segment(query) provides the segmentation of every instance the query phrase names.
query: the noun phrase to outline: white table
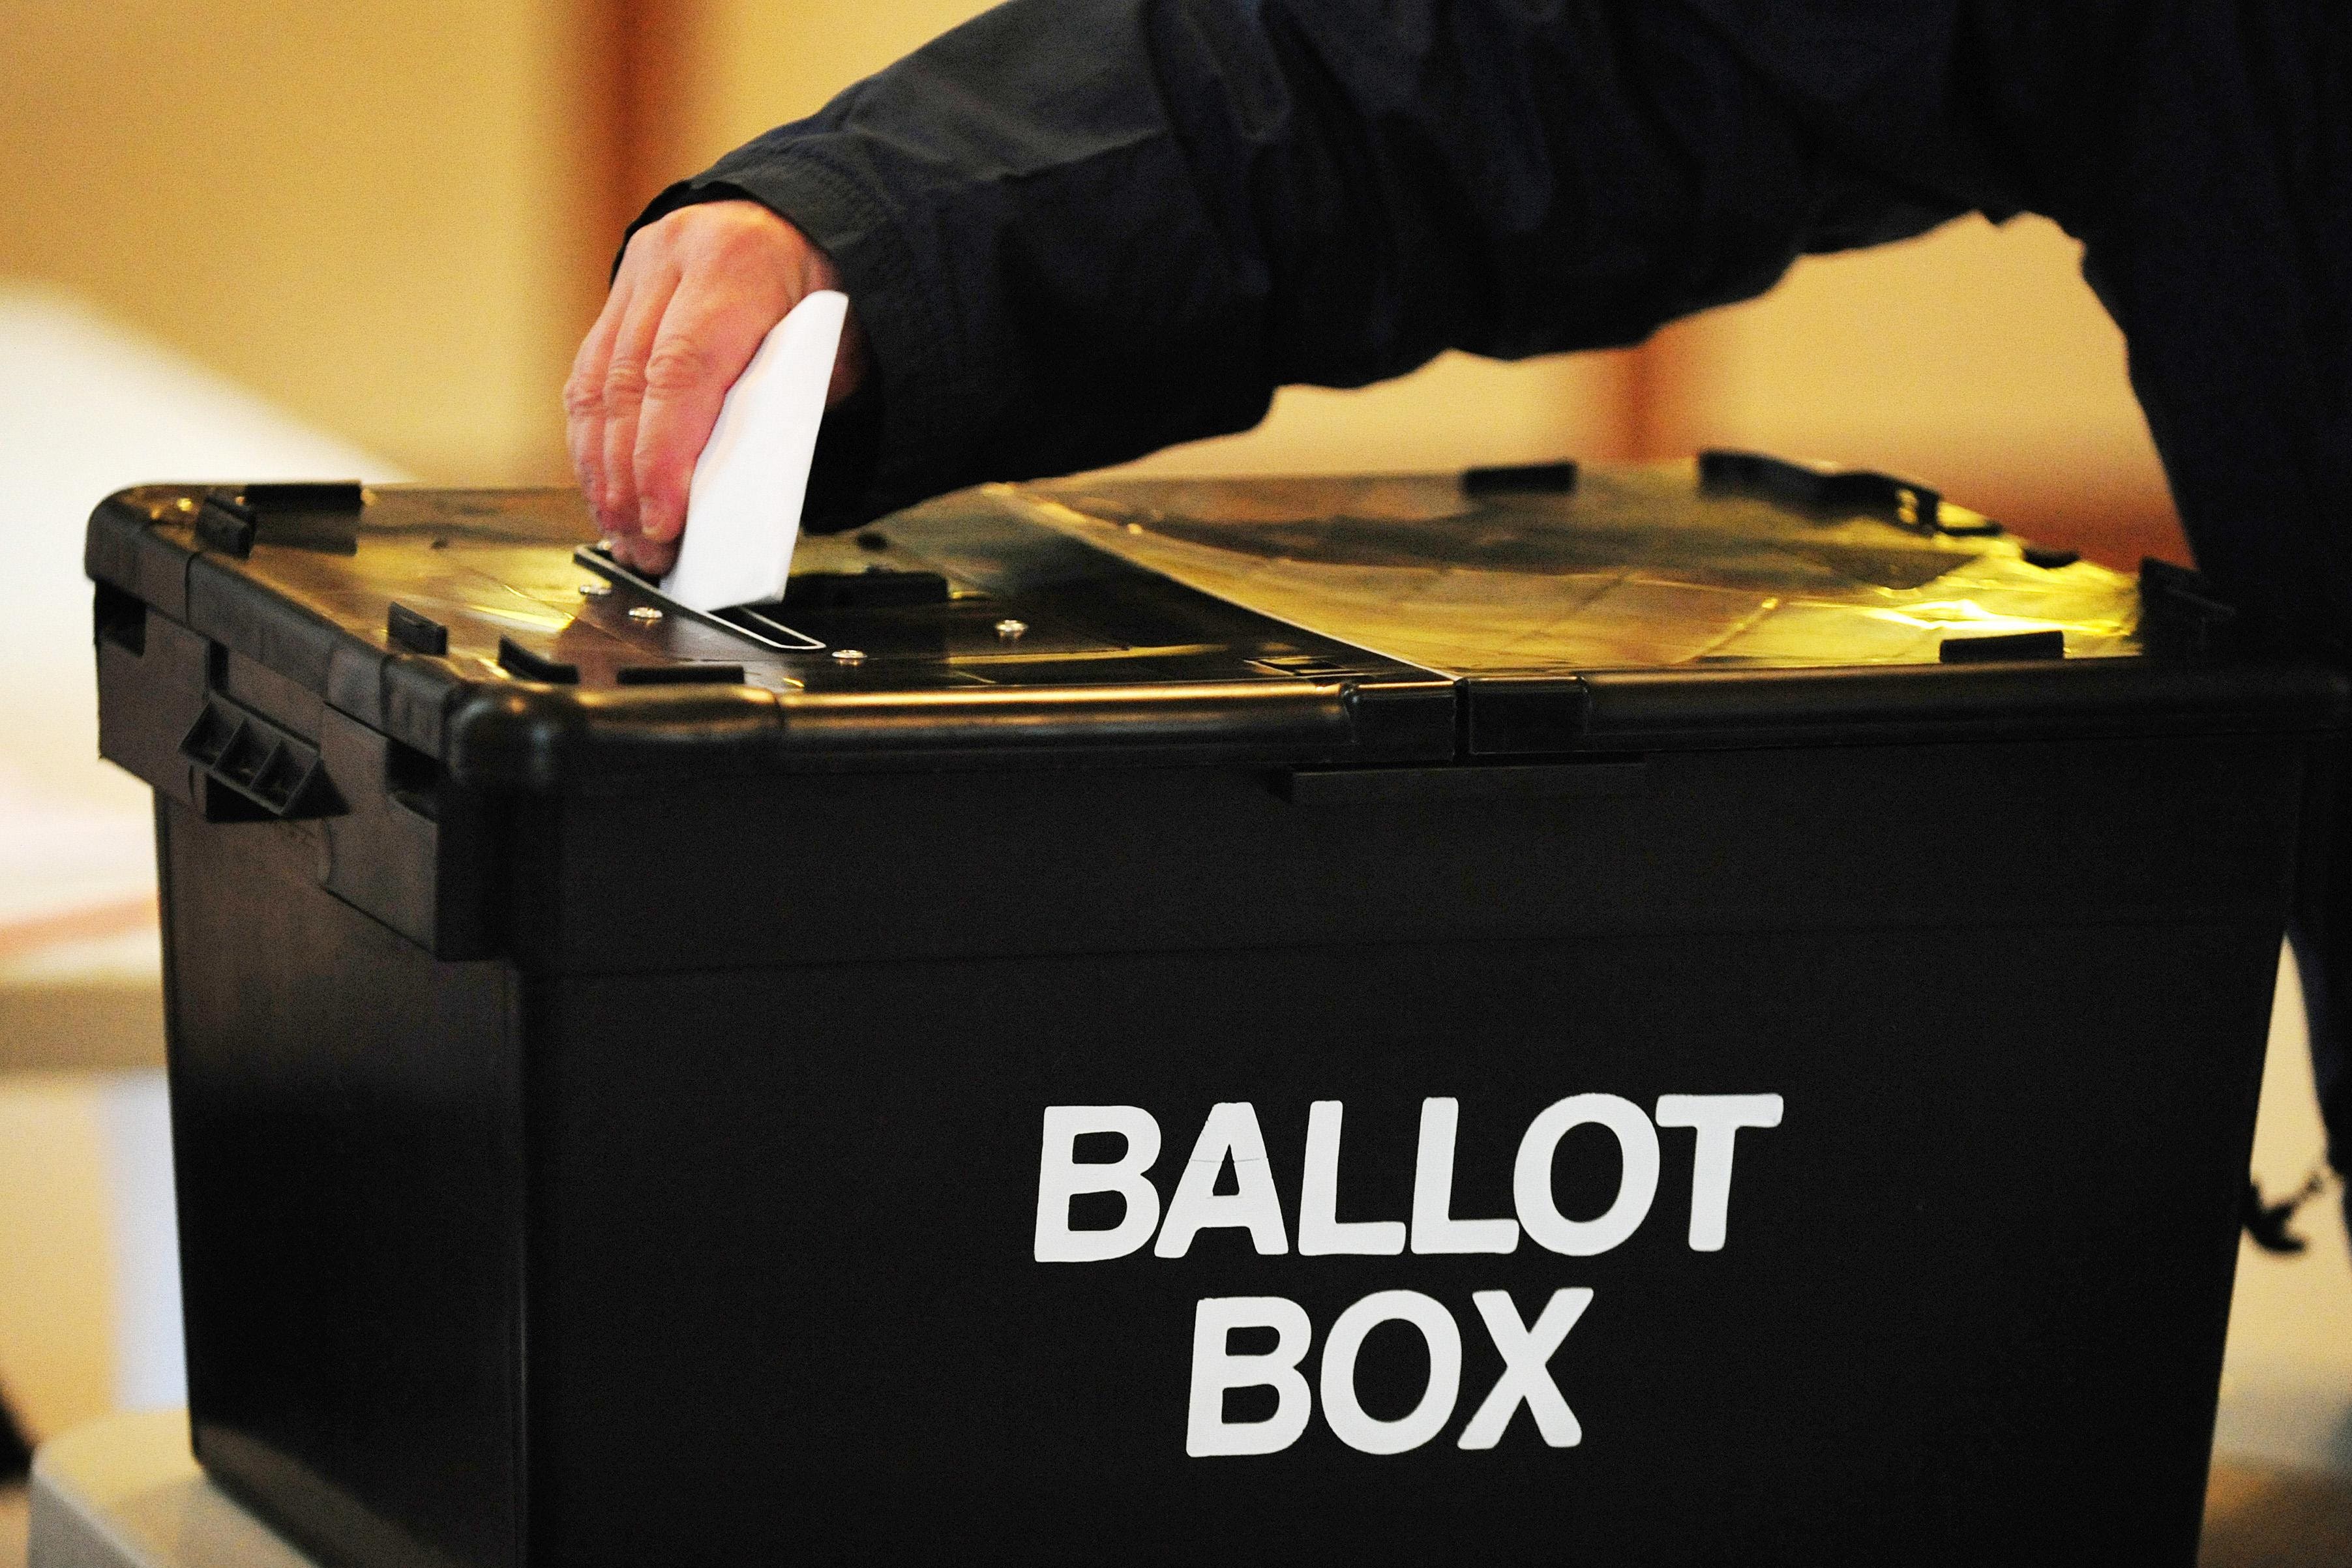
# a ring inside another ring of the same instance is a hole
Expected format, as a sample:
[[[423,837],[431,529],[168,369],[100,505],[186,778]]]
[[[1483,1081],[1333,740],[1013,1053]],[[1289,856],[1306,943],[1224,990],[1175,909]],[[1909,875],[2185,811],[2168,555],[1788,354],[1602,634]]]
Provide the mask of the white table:
[[[190,1456],[185,1411],[166,1409],[112,1416],[43,1445],[37,1458],[30,1494],[30,1563],[33,1568],[310,1568],[310,1563],[206,1479]]]

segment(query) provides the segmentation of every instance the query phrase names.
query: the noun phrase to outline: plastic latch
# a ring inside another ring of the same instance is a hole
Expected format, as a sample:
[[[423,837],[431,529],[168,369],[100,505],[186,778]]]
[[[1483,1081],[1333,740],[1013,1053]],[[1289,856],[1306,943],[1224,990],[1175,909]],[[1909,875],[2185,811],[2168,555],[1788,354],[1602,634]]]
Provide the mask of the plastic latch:
[[[365,489],[359,480],[340,481],[266,482],[247,484],[240,492],[245,504],[257,512],[287,511],[360,511],[365,505]]]
[[[857,572],[801,572],[790,576],[781,605],[793,612],[835,610],[870,610],[950,603],[951,589],[945,577],[937,572],[897,570],[875,563]]]
[[[1939,662],[1946,664],[2063,659],[2064,639],[2062,629],[2011,633],[1944,638],[1939,646]]]
[[[224,697],[213,694],[180,743],[180,754],[201,770],[212,787],[203,792],[204,815],[209,821],[306,818],[336,814],[341,808],[323,769],[317,747]]]
[[[1786,459],[1752,452],[1710,449],[1698,455],[1698,476],[1703,490],[1757,496],[1815,513],[1864,514],[1917,532],[1985,536],[2002,532],[1999,524],[1964,508],[1947,506],[1938,490],[1909,479],[1874,471]]]
[[[217,486],[205,493],[193,526],[201,546],[237,559],[247,559],[258,541],[306,551],[352,555],[357,552],[356,527],[348,517],[364,508],[367,493],[358,481],[274,482]]]
[[[448,644],[448,632],[446,625],[395,601],[389,604],[387,617],[387,635],[389,641],[409,651],[430,655],[446,655]]]
[[[1461,477],[1461,488],[1466,497],[1515,493],[1567,494],[1575,490],[1579,478],[1579,465],[1569,459],[1538,464],[1476,466],[1465,469]]]
[[[510,673],[524,678],[549,684],[577,685],[580,677],[578,666],[537,653],[502,635],[499,643],[498,664]]]
[[[243,497],[234,494],[215,493],[206,496],[199,508],[194,530],[202,546],[240,559],[249,556],[257,534],[257,517]]]

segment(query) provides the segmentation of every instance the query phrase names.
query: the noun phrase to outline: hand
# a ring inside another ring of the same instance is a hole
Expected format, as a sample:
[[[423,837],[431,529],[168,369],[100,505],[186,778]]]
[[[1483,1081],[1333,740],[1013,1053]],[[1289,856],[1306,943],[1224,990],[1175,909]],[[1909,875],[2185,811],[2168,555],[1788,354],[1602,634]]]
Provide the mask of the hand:
[[[772,327],[809,293],[842,287],[831,259],[792,225],[758,203],[731,200],[691,205],[667,214],[631,236],[603,310],[576,355],[564,392],[572,463],[601,529],[622,563],[648,575],[665,574],[675,562],[693,470],[717,421],[723,398]],[[851,394],[864,371],[862,339],[854,310],[846,322],[828,394],[828,407]]]

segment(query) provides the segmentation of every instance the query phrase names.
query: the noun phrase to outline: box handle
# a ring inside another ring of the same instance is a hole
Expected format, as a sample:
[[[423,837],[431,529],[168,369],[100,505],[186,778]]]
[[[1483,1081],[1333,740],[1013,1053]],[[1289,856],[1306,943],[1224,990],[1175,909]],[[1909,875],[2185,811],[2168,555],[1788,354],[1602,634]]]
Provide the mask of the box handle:
[[[198,803],[207,821],[304,819],[334,815],[345,809],[327,777],[317,747],[218,694],[211,694],[179,745],[179,753],[200,771],[205,782]]]

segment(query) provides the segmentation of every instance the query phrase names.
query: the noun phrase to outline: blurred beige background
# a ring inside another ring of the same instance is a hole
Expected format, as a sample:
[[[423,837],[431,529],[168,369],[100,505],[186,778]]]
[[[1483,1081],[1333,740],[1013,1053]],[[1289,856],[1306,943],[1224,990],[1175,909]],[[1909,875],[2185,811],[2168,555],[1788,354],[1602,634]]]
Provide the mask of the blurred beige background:
[[[0,97],[0,275],[54,281],[312,421],[435,476],[517,478],[555,472],[552,387],[595,296],[601,131],[592,131],[596,30],[582,8],[522,0],[405,0],[399,5],[316,5],[295,0],[0,0],[0,47],[12,62],[10,89]]]

